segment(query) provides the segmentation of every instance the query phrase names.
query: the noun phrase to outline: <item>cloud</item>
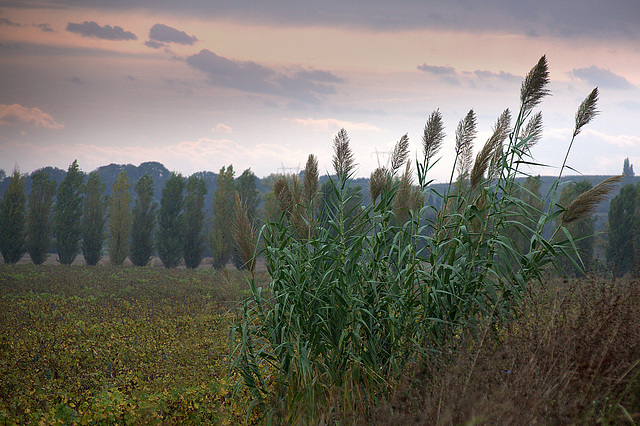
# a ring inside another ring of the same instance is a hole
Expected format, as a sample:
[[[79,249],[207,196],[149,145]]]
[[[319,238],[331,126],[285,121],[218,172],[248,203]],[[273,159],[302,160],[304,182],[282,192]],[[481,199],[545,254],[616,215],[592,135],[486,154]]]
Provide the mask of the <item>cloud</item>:
[[[420,65],[416,68],[427,73],[438,75],[455,75],[456,73],[455,68],[447,66],[430,66],[425,63],[422,65]]]
[[[3,25],[12,26],[18,27],[23,26],[19,23],[16,23],[6,18],[0,18],[0,25]]]
[[[48,23],[36,24],[35,23],[31,26],[38,28],[44,32],[55,32]]]
[[[301,79],[312,81],[328,83],[343,83],[346,81],[339,77],[338,77],[327,71],[319,70],[301,70],[296,73],[294,77]]]
[[[137,40],[138,38],[135,34],[129,31],[124,31],[122,27],[118,26],[112,27],[108,25],[101,26],[93,21],[86,21],[80,24],[69,22],[65,30],[67,31],[78,34],[84,37],[93,37],[101,39],[117,41]]]
[[[214,132],[219,132],[228,134],[232,134],[232,128],[222,123],[219,123],[216,127],[211,130]]]
[[[522,77],[509,73],[502,71],[497,73],[490,71],[477,70],[473,72],[473,75],[482,79],[490,79],[497,78],[497,79],[509,82],[517,82],[521,81]]]
[[[164,47],[168,47],[168,45],[167,44],[151,40],[149,40],[144,43],[145,46],[155,49],[163,48]]]
[[[583,68],[574,69],[569,73],[574,77],[587,82],[592,85],[598,86],[602,88],[621,89],[630,89],[634,87],[627,79],[610,71],[610,70],[601,68],[594,66]]]
[[[603,133],[595,130],[589,129],[585,129],[585,133],[603,141],[608,144],[616,146],[623,148],[636,147],[640,146],[640,136],[634,135],[628,135],[624,134],[614,135]]]
[[[381,131],[381,129],[371,124],[362,122],[358,123],[354,122],[340,120],[331,118],[327,119],[319,119],[307,118],[305,119],[295,118],[290,120],[291,122],[319,131],[340,130],[338,129],[344,128],[348,130],[373,131]]]
[[[321,2],[310,0],[298,0],[294,2],[283,0],[269,1],[269,7],[259,7],[254,0],[237,0],[226,2],[155,0],[95,1],[88,2],[96,9],[121,11],[128,9],[137,11],[141,9],[160,14],[180,14],[205,19],[209,18],[272,25],[280,25],[304,27],[317,25],[355,29],[364,28],[371,31],[403,31],[419,29],[427,29],[476,33],[489,31],[516,34],[547,36],[559,36],[567,38],[615,39],[640,40],[640,27],[637,20],[640,15],[640,3],[636,0],[618,0],[614,2],[599,0],[583,0],[579,2],[571,2],[552,0],[541,0],[534,2],[515,2],[511,0],[492,0],[482,3],[463,0],[428,2],[421,0],[406,0],[395,2],[360,0],[325,0]],[[76,6],[85,3],[78,0],[47,0],[47,6],[56,7]],[[22,0],[14,3],[16,7],[32,5],[46,2]]]
[[[169,43],[176,43],[186,45],[193,45],[198,39],[194,36],[189,36],[187,33],[165,25],[156,23],[149,31],[149,39],[155,41]]]
[[[636,101],[623,101],[618,103],[619,106],[630,111],[640,111],[640,102]]]
[[[219,56],[207,49],[203,49],[197,54],[187,57],[187,64],[203,72],[207,77],[210,84],[216,86],[231,88],[252,93],[275,95],[294,99],[305,104],[319,104],[321,97],[335,93],[335,84],[345,82],[341,78],[327,71],[317,70],[299,70],[291,76],[281,73],[252,61],[240,61],[232,60]]]
[[[54,118],[49,114],[44,112],[38,108],[28,108],[18,104],[6,105],[0,105],[0,126],[5,126],[15,124],[31,124],[37,127],[40,127],[52,129],[60,129],[64,128],[64,125],[56,122]]]
[[[455,68],[448,66],[444,66],[428,65],[425,63],[418,65],[417,69],[426,73],[439,77],[446,82],[453,85],[459,85],[466,80],[466,83],[471,87],[475,87],[477,80],[485,82],[497,79],[504,82],[519,82],[522,78],[516,75],[503,71],[495,72],[486,70],[464,71],[458,72]]]

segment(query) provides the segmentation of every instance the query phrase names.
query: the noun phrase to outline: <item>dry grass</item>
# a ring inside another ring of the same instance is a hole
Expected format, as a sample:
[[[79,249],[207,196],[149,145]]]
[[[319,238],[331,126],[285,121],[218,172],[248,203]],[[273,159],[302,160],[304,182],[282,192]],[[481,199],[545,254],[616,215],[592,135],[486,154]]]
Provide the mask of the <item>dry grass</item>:
[[[495,333],[491,331],[476,339],[469,336],[461,338],[456,350],[447,349],[447,355],[430,360],[404,377],[390,402],[378,408],[374,423],[394,425],[415,424],[563,424],[586,423],[623,424],[640,419],[640,310],[640,280],[612,281],[592,278],[551,284],[545,289],[540,289],[521,317]]]

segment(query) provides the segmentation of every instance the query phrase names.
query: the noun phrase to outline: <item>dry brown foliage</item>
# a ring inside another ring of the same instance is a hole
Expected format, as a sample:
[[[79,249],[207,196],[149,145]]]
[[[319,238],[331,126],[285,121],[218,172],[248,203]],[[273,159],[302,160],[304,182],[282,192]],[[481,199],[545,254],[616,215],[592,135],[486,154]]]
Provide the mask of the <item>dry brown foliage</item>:
[[[477,424],[622,424],[640,419],[640,301],[640,280],[613,281],[591,278],[550,284],[539,290],[520,318],[494,332],[488,329],[477,338],[462,336],[455,345],[456,349],[448,348],[445,356],[435,357],[405,375],[402,384],[398,386],[390,402],[377,408],[373,420],[375,424],[403,425],[410,424],[430,425]]]

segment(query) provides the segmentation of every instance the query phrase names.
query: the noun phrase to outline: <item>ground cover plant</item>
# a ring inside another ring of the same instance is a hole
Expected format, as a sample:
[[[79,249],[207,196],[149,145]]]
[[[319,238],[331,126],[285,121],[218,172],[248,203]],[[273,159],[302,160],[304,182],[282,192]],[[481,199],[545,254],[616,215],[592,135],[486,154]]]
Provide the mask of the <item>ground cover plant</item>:
[[[313,423],[337,420],[342,422],[373,421],[374,407],[384,402],[408,366],[440,358],[449,344],[462,336],[482,336],[482,329],[498,330],[522,314],[533,288],[539,285],[545,272],[556,267],[558,258],[575,253],[576,245],[565,226],[592,210],[621,177],[610,178],[586,192],[565,208],[557,206],[559,180],[566,167],[570,149],[582,128],[595,117],[599,89],[594,89],[578,107],[573,134],[558,176],[548,195],[551,204],[525,202],[516,195],[528,190],[515,182],[534,161],[530,150],[542,137],[542,115],[534,110],[548,93],[549,71],[543,56],[527,75],[521,87],[520,105],[514,116],[508,109],[498,117],[491,136],[473,159],[473,143],[476,133],[476,113],[471,109],[455,129],[455,158],[447,191],[440,193],[431,190],[429,174],[446,135],[440,112],[434,111],[424,129],[422,155],[411,163],[406,134],[397,143],[388,166],[373,171],[370,182],[371,205],[362,207],[350,183],[356,166],[344,128],[334,138],[333,177],[327,187],[330,194],[319,194],[317,160],[310,154],[302,181],[281,179],[273,184],[281,212],[281,219],[263,226],[260,246],[271,281],[266,288],[251,282],[252,296],[245,304],[242,318],[235,326],[235,344],[232,354],[233,370],[243,377],[237,388],[251,390],[254,406],[266,411],[266,422]],[[560,224],[549,239],[544,237],[544,230],[558,219]],[[423,202],[429,196],[440,199],[438,211]],[[524,248],[513,242],[513,234],[527,239]],[[567,257],[579,268],[579,257]]]
[[[246,420],[246,396],[230,397],[228,366],[230,314],[234,301],[245,297],[246,281],[241,273],[206,270],[170,270],[146,267],[142,268],[67,266],[0,265],[0,423],[52,424],[237,424]]]

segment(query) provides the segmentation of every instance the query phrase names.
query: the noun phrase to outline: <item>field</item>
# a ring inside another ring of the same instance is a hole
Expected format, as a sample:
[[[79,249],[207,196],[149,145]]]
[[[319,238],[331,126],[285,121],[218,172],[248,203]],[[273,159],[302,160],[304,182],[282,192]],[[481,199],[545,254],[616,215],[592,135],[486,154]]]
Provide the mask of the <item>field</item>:
[[[0,265],[0,377],[0,423],[86,424],[166,424],[197,423],[234,424],[245,422],[246,408],[242,394],[231,398],[227,359],[229,352],[229,327],[235,301],[243,297],[245,282],[244,276],[236,271],[224,273],[207,270],[188,271],[153,268],[126,268],[71,266],[40,266],[22,265]]]
[[[0,419],[3,423],[50,424],[244,424],[249,398],[242,390],[232,396],[233,379],[228,372],[229,334],[236,302],[247,295],[245,277],[237,271],[217,272],[123,267],[43,266],[23,265],[0,265],[0,354]],[[486,328],[477,336],[458,335],[437,357],[412,364],[390,392],[391,397],[358,421],[380,424],[457,424],[465,422],[493,424],[558,423],[630,423],[640,418],[640,310],[640,281],[613,281],[592,278],[575,281],[550,280],[536,291],[519,318],[498,329]],[[249,422],[259,421],[261,413],[253,410]],[[326,416],[339,421],[344,414],[333,412]]]

